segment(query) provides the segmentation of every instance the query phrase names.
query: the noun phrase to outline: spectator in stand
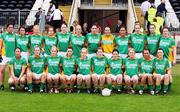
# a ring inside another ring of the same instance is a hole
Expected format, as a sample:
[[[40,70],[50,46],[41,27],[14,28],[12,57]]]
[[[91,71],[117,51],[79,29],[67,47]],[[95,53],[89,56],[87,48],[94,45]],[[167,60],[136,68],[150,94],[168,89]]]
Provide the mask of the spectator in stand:
[[[157,11],[159,13],[166,14],[163,16],[166,16],[167,10],[165,6],[165,0],[161,0],[161,4],[159,6],[158,4]]]
[[[52,23],[53,21],[53,26],[55,29],[55,30],[59,28],[60,28],[61,25],[63,20],[62,18],[64,17],[62,16],[63,14],[58,7],[57,5],[56,8],[52,14],[51,17]]]
[[[147,20],[145,19],[145,15],[147,11],[148,11],[151,6],[151,2],[150,4],[149,0],[144,1],[141,5],[141,14],[144,18],[144,28],[147,32]]]
[[[88,35],[86,34],[89,33],[89,31],[88,24],[86,23],[83,24],[82,35],[84,36]]]
[[[155,6],[153,5],[151,5],[151,6],[148,10],[145,16],[146,20],[148,20],[148,22],[147,26],[148,28],[151,23],[152,25],[153,20],[156,16],[157,10]]]
[[[53,1],[50,2],[50,8],[49,6],[48,12],[46,18],[47,24],[48,24],[52,25],[50,17],[52,13],[53,13],[56,8],[55,9],[55,5]]]
[[[37,25],[39,24],[42,12],[42,8],[38,8],[38,11],[35,16],[36,19],[34,24]]]
[[[117,20],[117,25],[116,26],[115,33],[119,33],[120,28],[123,26],[122,21],[121,20]]]

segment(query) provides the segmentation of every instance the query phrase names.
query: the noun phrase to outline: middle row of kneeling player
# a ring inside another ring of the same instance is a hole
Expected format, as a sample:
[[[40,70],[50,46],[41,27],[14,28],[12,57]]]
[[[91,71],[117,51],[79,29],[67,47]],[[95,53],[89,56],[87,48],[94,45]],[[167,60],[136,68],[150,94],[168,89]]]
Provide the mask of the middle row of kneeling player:
[[[36,46],[34,49],[34,55],[29,57],[28,65],[26,62],[20,55],[21,52],[19,48],[16,48],[15,53],[15,57],[9,62],[10,68],[10,74],[9,83],[12,90],[14,90],[19,83],[26,84],[26,80],[28,85],[28,90],[30,93],[33,92],[33,83],[40,83],[40,92],[44,92],[46,80],[49,88],[49,92],[59,93],[59,87],[60,81],[65,88],[65,92],[72,92],[75,84],[77,85],[77,92],[80,93],[81,88],[85,83],[88,93],[91,93],[92,83],[94,88],[94,92],[98,92],[99,90],[103,89],[106,83],[109,89],[112,89],[112,85],[115,87],[113,88],[119,92],[123,91],[122,90],[122,86],[123,78],[128,91],[129,92],[134,93],[136,88],[140,80],[140,87],[139,94],[143,94],[144,87],[146,83],[146,80],[148,80],[148,87],[151,94],[154,94],[154,82],[155,84],[155,93],[159,93],[161,89],[161,84],[163,84],[163,93],[167,93],[169,83],[173,82],[172,81],[171,73],[168,60],[163,57],[163,50],[158,48],[157,54],[157,58],[152,58],[148,49],[143,50],[143,58],[139,59],[135,59],[135,53],[134,49],[129,49],[128,56],[126,59],[122,59],[119,57],[119,53],[116,49],[112,53],[112,58],[108,59],[103,56],[102,48],[98,48],[97,55],[90,60],[87,56],[88,53],[86,48],[82,48],[80,58],[73,58],[73,52],[72,48],[68,48],[66,55],[66,57],[62,58],[57,55],[57,49],[54,45],[51,49],[51,55],[46,58],[40,54],[40,48]],[[26,65],[28,70],[25,72]]]

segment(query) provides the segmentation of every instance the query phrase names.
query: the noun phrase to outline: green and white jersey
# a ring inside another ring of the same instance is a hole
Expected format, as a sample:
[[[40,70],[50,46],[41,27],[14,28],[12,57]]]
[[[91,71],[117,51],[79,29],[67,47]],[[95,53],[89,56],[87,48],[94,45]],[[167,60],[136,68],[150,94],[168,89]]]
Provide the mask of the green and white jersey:
[[[44,49],[46,54],[49,55],[50,55],[51,51],[50,53],[51,50],[52,45],[53,46],[57,46],[57,38],[55,37],[51,37],[47,36],[45,37],[44,38]]]
[[[161,37],[159,45],[159,48],[162,48],[164,52],[164,57],[168,59],[169,59],[170,53],[170,52],[173,46],[174,47],[175,46],[175,42],[174,38],[171,38]]]
[[[145,58],[141,58],[140,60],[139,58],[140,72],[142,74],[147,73],[148,74],[152,74],[154,70],[154,59],[149,60],[143,59]]]
[[[16,37],[16,47],[20,48],[21,50],[21,52],[28,52],[28,45],[29,39],[28,35],[22,35],[24,36],[18,35]]]
[[[84,45],[85,41],[85,37],[83,36],[77,37],[79,36],[73,35],[71,37],[71,42],[70,40],[73,50],[73,54],[75,57],[79,57],[80,56],[80,52]]]
[[[27,67],[27,63],[25,59],[21,57],[20,59],[16,59],[16,57],[13,57],[8,63],[10,67],[12,67],[14,71],[15,76],[18,77],[19,77],[22,71],[22,67]]]
[[[86,75],[90,74],[91,70],[91,60],[88,58],[87,58],[84,60],[80,58],[79,57],[76,61],[76,63],[78,66],[78,70],[79,74]]]
[[[146,38],[147,46],[150,51],[151,54],[155,55],[159,46],[159,43],[161,36],[160,34],[156,34],[154,35],[147,35]]]
[[[127,59],[124,59],[124,63],[126,75],[130,76],[131,77],[134,75],[138,75],[139,73],[139,71],[138,66],[139,68],[138,64],[139,65],[138,59],[134,58],[136,59],[125,58]]]
[[[94,34],[88,33],[86,36],[87,41],[88,45],[88,52],[89,54],[96,53],[100,43],[101,39],[101,34]]]
[[[108,64],[110,68],[110,74],[116,75],[121,74],[122,74],[122,70],[123,60],[121,58],[115,59],[110,58],[108,61]]]
[[[63,34],[59,32],[57,32],[56,36],[57,34],[58,43],[58,47],[59,51],[64,52],[66,52],[68,47],[69,47],[69,45],[71,34],[69,33]]]
[[[64,75],[68,75],[68,76],[73,74],[75,70],[75,64],[76,62],[74,57],[69,58],[65,57],[63,57],[62,62],[62,64]]]
[[[46,61],[48,69],[48,73],[52,74],[53,75],[57,74],[58,72],[60,75],[61,70],[60,72],[61,57],[57,56],[53,57],[52,56],[48,56],[47,58],[46,56]]]
[[[12,58],[14,56],[15,44],[15,40],[16,34],[15,33],[11,33],[5,32],[0,35],[0,39],[3,39],[2,54],[4,56]]]
[[[141,53],[143,51],[145,43],[145,35],[143,34],[138,34],[132,33],[129,38],[131,42],[132,46],[134,49],[136,53]]]
[[[104,57],[100,57],[102,58],[95,56],[93,58],[92,56],[91,62],[92,68],[93,66],[94,73],[99,75],[104,74],[105,74],[105,72],[107,64],[107,59]]]
[[[168,60],[165,58],[161,59],[161,60],[157,58],[155,58],[155,73],[157,74],[161,74],[162,75],[166,74],[166,70],[169,68],[170,68]]]
[[[41,49],[41,47],[43,40],[43,36],[41,35],[35,36],[37,35],[31,35],[29,36],[30,50],[30,54],[33,55],[34,54],[33,50],[34,52],[34,47],[37,46],[39,46]]]
[[[115,38],[115,43],[117,46],[117,50],[118,50],[120,54],[127,54],[128,52],[128,44],[129,36],[122,37],[118,36]]]
[[[38,74],[44,73],[43,72],[43,71],[45,67],[45,57],[41,55],[39,58],[38,56],[38,58],[33,55],[31,56],[30,56],[28,60],[28,65],[29,63],[31,72]]]

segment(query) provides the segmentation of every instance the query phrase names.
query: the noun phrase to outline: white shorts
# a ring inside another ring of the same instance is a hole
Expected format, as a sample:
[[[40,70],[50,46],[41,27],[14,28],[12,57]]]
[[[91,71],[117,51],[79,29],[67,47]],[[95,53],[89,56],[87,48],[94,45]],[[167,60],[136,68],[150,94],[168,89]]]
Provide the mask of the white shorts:
[[[24,58],[28,63],[28,52],[21,52],[21,57]]]
[[[34,73],[33,74],[38,81],[41,77],[42,75],[43,74],[38,74]]]
[[[106,58],[110,59],[112,57],[112,53],[103,53]]]
[[[76,76],[76,74],[71,74],[73,75],[64,75],[68,81],[69,79],[70,81],[71,77]]]
[[[111,74],[109,74],[111,78],[115,81],[116,81],[118,76],[121,76],[122,78],[122,74],[115,75]]]
[[[124,78],[125,80],[129,80],[132,81],[133,79],[138,80],[138,78],[139,80],[138,75],[134,75],[131,77],[127,75],[125,75]]]
[[[127,58],[127,54],[119,54],[119,56],[123,59]]]
[[[161,75],[163,74],[157,74],[155,75],[160,75],[162,81],[164,78],[164,77],[166,74]]]
[[[146,74],[139,74],[140,77]],[[149,74],[145,73],[149,76],[152,76],[152,74]]]
[[[58,77],[59,76],[61,75],[59,74],[58,73],[54,75],[50,73],[47,74],[53,79]]]
[[[65,57],[66,56],[66,52],[58,52],[58,56]]]
[[[77,77],[78,79],[78,77],[82,77],[83,80],[87,79],[87,77],[90,77],[90,74],[86,75],[78,74]]]
[[[93,54],[89,54],[87,55],[89,59],[90,57],[90,59],[95,56],[96,56],[96,53],[91,53]]]
[[[143,56],[142,53],[135,53],[135,57],[138,59],[139,59]]]
[[[3,59],[1,63],[0,64],[1,65],[6,65],[12,58],[4,56],[2,56]]]
[[[94,74],[92,75],[97,76],[98,80],[99,80],[101,76],[105,76],[105,74]]]

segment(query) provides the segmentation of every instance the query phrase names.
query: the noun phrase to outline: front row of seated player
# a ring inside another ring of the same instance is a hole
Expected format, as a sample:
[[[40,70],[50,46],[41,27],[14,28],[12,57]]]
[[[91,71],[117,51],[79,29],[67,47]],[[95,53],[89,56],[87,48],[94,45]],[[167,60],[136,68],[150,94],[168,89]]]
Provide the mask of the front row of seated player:
[[[34,49],[34,55],[30,56],[29,55],[28,64],[25,59],[20,56],[21,52],[19,48],[15,48],[15,56],[9,63],[9,72],[10,76],[9,81],[10,89],[14,91],[17,85],[21,85],[22,86],[31,93],[33,92],[33,84],[40,84],[40,92],[45,92],[45,87],[47,86],[50,93],[54,92],[59,94],[59,85],[62,84],[64,88],[65,92],[70,93],[74,91],[75,84],[77,89],[77,93],[80,93],[84,85],[88,93],[95,92],[99,92],[106,86],[110,89],[120,93],[122,90],[123,84],[128,93],[134,93],[139,89],[139,94],[143,94],[144,89],[146,84],[151,95],[158,94],[162,89],[163,95],[167,93],[170,86],[169,86],[172,82],[172,78],[168,60],[163,56],[164,54],[162,49],[158,49],[156,58],[152,58],[148,49],[143,49],[143,58],[139,59],[135,59],[135,53],[134,49],[130,48],[128,52],[128,57],[124,59],[120,59],[118,50],[113,50],[111,59],[107,59],[103,54],[102,48],[98,48],[96,56],[90,59],[87,56],[88,53],[86,48],[82,48],[80,58],[74,58],[72,48],[67,49],[66,57],[59,57],[57,54],[57,49],[54,45],[51,49],[51,55],[45,58],[41,53],[40,49],[37,45]],[[137,89],[138,85],[141,88]]]

